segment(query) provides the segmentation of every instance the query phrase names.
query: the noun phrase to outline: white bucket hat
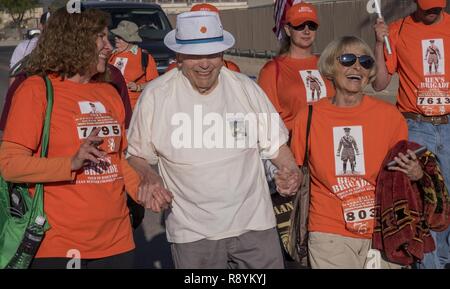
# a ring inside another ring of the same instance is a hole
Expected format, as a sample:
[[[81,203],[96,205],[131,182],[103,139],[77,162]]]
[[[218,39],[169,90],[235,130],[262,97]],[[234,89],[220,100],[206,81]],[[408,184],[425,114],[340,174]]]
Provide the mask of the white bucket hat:
[[[196,55],[208,55],[222,52],[230,48],[234,45],[235,41],[234,37],[228,32],[223,29],[218,13],[206,11],[183,12],[177,16],[177,20],[176,29],[168,33],[164,40],[165,45],[170,49],[178,53]]]

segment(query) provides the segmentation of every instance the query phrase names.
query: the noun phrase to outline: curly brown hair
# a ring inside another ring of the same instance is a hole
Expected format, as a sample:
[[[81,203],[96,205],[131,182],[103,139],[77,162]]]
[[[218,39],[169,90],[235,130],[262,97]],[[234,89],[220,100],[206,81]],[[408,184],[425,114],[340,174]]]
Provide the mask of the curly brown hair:
[[[50,16],[47,25],[39,39],[37,46],[30,55],[25,68],[26,72],[30,74],[55,74],[63,78],[69,78],[78,74],[83,76],[88,74],[91,69],[98,63],[98,53],[96,43],[97,35],[102,32],[107,27],[110,22],[110,16],[108,13],[94,9],[90,9],[77,13],[69,14],[65,7],[58,10]],[[103,76],[96,75],[96,78],[106,78],[103,72]]]

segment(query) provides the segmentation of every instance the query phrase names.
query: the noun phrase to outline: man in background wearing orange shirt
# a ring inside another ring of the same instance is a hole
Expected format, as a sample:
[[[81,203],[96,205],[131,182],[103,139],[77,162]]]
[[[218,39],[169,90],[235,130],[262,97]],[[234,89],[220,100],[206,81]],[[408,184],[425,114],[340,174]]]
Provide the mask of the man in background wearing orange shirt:
[[[397,107],[407,120],[409,131],[409,140],[424,145],[438,157],[440,166],[448,189],[450,185],[450,126],[449,122],[450,104],[449,86],[450,82],[450,15],[442,10],[446,7],[446,0],[416,0],[418,8],[414,13],[387,26],[380,18],[375,25],[376,39],[375,53],[378,72],[373,87],[378,91],[385,89],[389,83],[393,74],[397,71],[400,81],[399,92],[397,100]],[[448,268],[450,264],[450,242],[449,229],[442,232],[431,232],[436,242],[436,250],[426,255],[419,267],[428,268]],[[383,48],[383,36],[389,36],[392,49],[392,55],[388,55]],[[429,55],[430,43],[440,51],[440,60]],[[435,72],[430,69],[432,64],[435,64]],[[438,60],[441,65],[437,65]]]
[[[114,34],[114,36],[116,49],[114,50],[109,62],[121,71],[126,81],[132,107],[133,109],[142,91],[148,82],[159,76],[154,58],[149,53],[144,53],[142,49],[138,47],[135,43],[143,42],[138,33],[138,27],[135,23],[124,20],[119,23],[117,28],[110,31]],[[146,67],[144,67],[142,57],[148,57]]]

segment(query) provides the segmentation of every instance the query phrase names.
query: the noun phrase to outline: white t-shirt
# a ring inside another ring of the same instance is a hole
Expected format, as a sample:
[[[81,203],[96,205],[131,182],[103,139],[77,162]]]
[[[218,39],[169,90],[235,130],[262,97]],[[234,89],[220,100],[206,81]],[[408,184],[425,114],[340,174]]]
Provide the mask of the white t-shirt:
[[[36,47],[39,37],[34,37],[34,38],[20,42],[15,49],[12,55],[10,62],[10,69],[14,66],[26,56],[31,53],[34,48]]]
[[[265,93],[250,78],[222,67],[217,87],[209,95],[202,95],[195,91],[186,77],[178,70],[173,70],[153,81],[146,87],[136,106],[128,133],[128,154],[144,158],[151,164],[159,164],[160,174],[167,188],[174,194],[173,207],[166,217],[167,236],[169,242],[183,243],[206,239],[214,240],[237,236],[251,230],[264,230],[275,227],[275,218],[261,158],[273,158],[281,145],[288,141],[288,132]],[[234,113],[256,113],[266,114],[254,119],[253,126],[246,126],[242,116]],[[238,143],[246,139],[248,144]]]

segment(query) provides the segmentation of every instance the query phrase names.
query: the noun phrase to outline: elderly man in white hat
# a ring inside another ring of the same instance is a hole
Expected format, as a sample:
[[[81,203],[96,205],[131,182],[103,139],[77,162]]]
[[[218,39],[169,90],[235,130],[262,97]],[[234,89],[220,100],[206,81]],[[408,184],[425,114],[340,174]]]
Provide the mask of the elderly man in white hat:
[[[128,155],[130,163],[141,175],[152,196],[142,201],[155,212],[167,207],[165,213],[168,240],[171,244],[172,256],[176,268],[284,268],[283,259],[273,209],[262,162],[263,158],[271,159],[287,180],[279,190],[283,195],[291,195],[297,191],[301,177],[291,153],[287,146],[288,132],[266,95],[251,79],[244,75],[230,70],[223,66],[223,52],[233,46],[235,41],[232,35],[223,29],[217,13],[199,11],[178,14],[176,29],[166,35],[165,44],[177,53],[178,68],[170,71],[148,85],[141,96],[134,112],[128,135]],[[158,164],[160,177],[150,168],[149,164]]]

